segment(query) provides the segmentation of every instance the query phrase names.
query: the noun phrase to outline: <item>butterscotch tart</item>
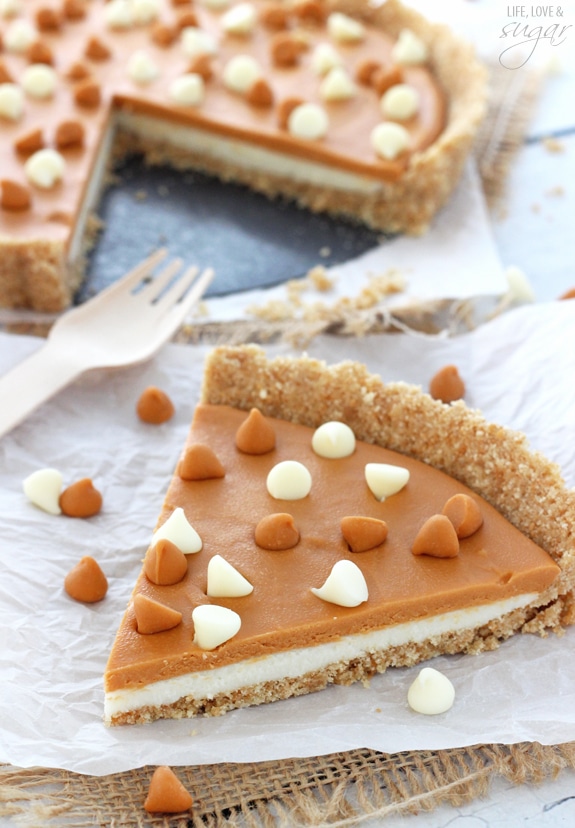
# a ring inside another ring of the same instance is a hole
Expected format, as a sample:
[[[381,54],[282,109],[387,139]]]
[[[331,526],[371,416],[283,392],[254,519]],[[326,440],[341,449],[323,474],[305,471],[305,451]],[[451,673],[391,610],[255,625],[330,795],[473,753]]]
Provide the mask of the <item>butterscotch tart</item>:
[[[477,653],[494,649],[514,633],[557,634],[574,621],[575,492],[567,490],[556,465],[530,450],[524,436],[490,423],[462,402],[443,404],[413,385],[386,383],[355,362],[330,365],[305,357],[268,359],[257,346],[215,348],[207,359],[201,400],[111,653],[105,675],[105,721],[110,724],[145,723],[156,719],[210,715],[317,691],[329,685],[363,681],[391,667],[415,665],[440,654]]]
[[[373,6],[363,0],[60,0],[4,0],[0,5],[0,306],[58,311],[68,304],[83,275],[85,255],[98,230],[97,206],[114,160],[133,152],[143,153],[148,162],[200,170],[248,186],[271,197],[284,196],[313,211],[323,211],[393,233],[421,234],[454,190],[485,107],[485,73],[468,46],[459,42],[446,27],[433,25],[395,0]]]

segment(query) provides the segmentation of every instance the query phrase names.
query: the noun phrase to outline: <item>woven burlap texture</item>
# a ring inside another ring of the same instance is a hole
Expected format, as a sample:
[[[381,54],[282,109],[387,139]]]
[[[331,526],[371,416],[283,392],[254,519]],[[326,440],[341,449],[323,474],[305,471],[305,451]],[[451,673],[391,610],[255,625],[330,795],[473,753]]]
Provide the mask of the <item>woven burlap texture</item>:
[[[512,746],[486,745],[440,751],[408,752],[390,755],[368,750],[357,750],[318,757],[258,763],[206,765],[174,769],[194,799],[192,811],[176,816],[148,815],[143,807],[153,769],[149,767],[104,777],[87,777],[62,771],[40,769],[18,770],[7,767],[0,768],[0,816],[11,816],[17,825],[86,828],[101,826],[169,826],[173,828],[201,828],[273,826],[332,828],[357,825],[369,819],[433,810],[440,802],[456,806],[485,795],[497,775],[514,784],[534,784],[557,776],[563,769],[575,767],[575,743],[549,747],[528,743]]]
[[[457,806],[486,794],[494,778],[501,777],[515,784],[534,784],[557,776],[563,769],[575,769],[575,743],[551,746],[524,743],[516,745],[486,745],[437,751],[408,752],[391,755],[361,749],[319,757],[246,764],[225,763],[176,768],[177,774],[194,798],[193,811],[173,818],[148,815],[143,807],[153,768],[147,767],[105,777],[90,777],[59,770],[0,767],[0,816],[10,818],[15,825],[32,826],[64,825],[73,828],[100,826],[169,826],[173,828],[209,828],[219,826],[318,826],[355,826],[369,819],[430,810],[442,802]],[[508,170],[523,142],[529,119],[543,79],[537,74],[492,68],[490,105],[487,118],[477,140],[476,156],[488,203],[494,208],[503,201]],[[208,327],[208,338],[229,343],[271,340],[285,332],[275,326],[247,324],[225,329]],[[374,316],[373,329],[389,329],[389,320]]]

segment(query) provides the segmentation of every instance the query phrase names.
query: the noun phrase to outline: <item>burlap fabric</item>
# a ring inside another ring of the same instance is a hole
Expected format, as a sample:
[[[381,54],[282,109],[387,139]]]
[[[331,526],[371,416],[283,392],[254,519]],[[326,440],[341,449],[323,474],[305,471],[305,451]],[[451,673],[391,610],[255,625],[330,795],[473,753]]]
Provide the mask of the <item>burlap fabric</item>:
[[[551,746],[526,743],[514,745],[484,745],[446,750],[385,754],[364,748],[325,756],[246,764],[224,763],[176,768],[177,773],[194,798],[193,811],[179,817],[150,816],[142,808],[153,769],[149,767],[103,777],[89,777],[64,771],[40,768],[24,769],[0,765],[0,817],[11,817],[15,825],[38,826],[63,825],[78,828],[97,826],[180,826],[209,828],[219,826],[354,826],[369,819],[430,810],[443,802],[456,806],[486,794],[494,778],[501,777],[515,784],[534,784],[553,777],[566,768],[575,769],[575,743]],[[476,155],[487,199],[493,208],[502,203],[507,171],[522,144],[532,108],[543,79],[526,71],[514,72],[497,68],[492,69],[490,110],[477,142]],[[245,323],[228,328],[203,326],[203,337],[230,343],[271,340],[285,333],[284,325]],[[386,319],[374,317],[372,326],[390,329]]]

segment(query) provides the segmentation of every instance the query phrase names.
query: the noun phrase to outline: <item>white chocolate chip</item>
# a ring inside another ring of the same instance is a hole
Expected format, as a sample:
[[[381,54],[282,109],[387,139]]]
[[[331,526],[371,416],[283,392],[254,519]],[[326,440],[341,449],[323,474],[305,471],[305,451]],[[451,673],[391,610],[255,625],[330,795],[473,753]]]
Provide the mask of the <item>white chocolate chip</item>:
[[[104,5],[102,12],[105,24],[110,28],[115,29],[123,29],[130,28],[134,22],[131,4],[128,0],[112,0]]]
[[[255,59],[249,55],[244,54],[240,54],[231,58],[224,67],[223,76],[223,80],[226,87],[231,90],[242,94],[247,93],[256,81],[262,77],[262,71],[259,65]]]
[[[60,472],[52,468],[45,468],[36,471],[29,475],[23,482],[23,489],[26,496],[32,503],[48,513],[55,515],[61,514],[61,509],[59,505],[59,500],[62,489],[62,476]]]
[[[343,62],[342,57],[332,45],[328,43],[318,43],[311,56],[311,67],[315,74],[320,75],[325,75],[332,69],[337,66],[341,66]]]
[[[348,560],[340,560],[334,564],[330,574],[321,588],[311,588],[311,592],[324,601],[346,607],[355,607],[368,600],[368,588],[362,572],[356,564]]]
[[[158,77],[159,73],[159,69],[148,53],[143,50],[138,50],[131,55],[128,64],[128,76],[136,83],[143,85],[150,83]]]
[[[214,555],[209,561],[207,569],[207,595],[211,597],[242,597],[253,593],[253,586],[241,573],[220,555]]]
[[[27,160],[24,167],[25,173],[29,181],[33,184],[43,189],[50,189],[59,181],[64,177],[66,165],[63,156],[55,150],[50,148],[44,148],[31,155]]]
[[[152,538],[152,545],[156,544],[159,540],[164,539],[168,540],[173,543],[185,554],[192,554],[200,551],[202,547],[202,540],[196,531],[187,520],[184,511],[181,507],[177,507],[166,521],[157,529]]]
[[[197,606],[192,613],[192,618],[194,625],[194,643],[204,650],[212,650],[231,638],[238,632],[241,626],[240,616],[234,611],[222,606],[205,604]]]
[[[3,36],[3,43],[6,50],[11,52],[22,53],[26,51],[38,38],[38,32],[29,21],[22,19],[15,19],[7,28]]]
[[[230,9],[222,16],[221,23],[223,30],[229,34],[244,35],[248,35],[254,30],[257,20],[257,13],[255,8],[252,3],[246,2],[241,2]]]
[[[22,9],[22,6],[20,0],[0,0],[0,17],[7,18],[18,15]]]
[[[319,105],[312,103],[304,103],[295,107],[289,115],[287,127],[289,132],[295,137],[310,140],[315,140],[321,138],[326,134],[329,124],[327,113]]]
[[[22,90],[18,85],[11,83],[0,84],[0,116],[15,121],[19,119],[23,113],[24,109],[24,95]]]
[[[177,78],[170,84],[169,95],[170,99],[177,104],[187,106],[199,106],[203,101],[205,88],[204,81],[201,75],[194,73],[188,73]]]
[[[414,32],[409,29],[405,29],[400,32],[398,39],[392,48],[391,55],[393,61],[401,65],[412,65],[424,63],[428,57],[428,50],[425,44]]]
[[[214,36],[210,33],[202,29],[194,27],[185,27],[182,33],[182,47],[185,54],[191,58],[204,55],[215,55],[217,52],[217,42]]]
[[[525,272],[516,266],[508,266],[505,271],[505,275],[508,285],[508,298],[512,301],[530,303],[535,301],[536,297],[533,289]]]
[[[335,421],[331,421],[325,423],[316,429],[312,437],[312,447],[315,453],[323,457],[332,459],[346,457],[352,454],[355,449],[355,436],[351,428],[347,425],[343,423]]]
[[[335,40],[348,43],[361,41],[365,36],[365,29],[361,22],[347,15],[340,12],[333,12],[328,16],[327,23],[328,32]]]
[[[403,467],[389,464],[379,463],[368,463],[365,467],[365,477],[369,488],[378,500],[382,501],[387,497],[391,496],[403,489],[409,480],[410,474],[408,469]]]
[[[269,472],[266,483],[267,489],[270,495],[275,499],[288,500],[296,500],[301,499],[307,496],[311,490],[312,480],[309,470],[301,463],[297,461],[286,460],[275,465]]]
[[[320,86],[320,94],[324,100],[332,101],[349,99],[355,96],[356,92],[356,87],[348,72],[344,67],[339,66],[331,68],[324,78]]]
[[[387,90],[382,97],[380,103],[382,112],[386,117],[397,120],[406,120],[414,116],[419,109],[420,103],[419,93],[415,88],[408,84],[403,83],[394,85]]]
[[[371,143],[377,155],[387,160],[393,160],[409,147],[410,140],[408,131],[401,125],[393,122],[384,122],[375,126],[370,135]]]
[[[52,97],[56,88],[57,82],[57,76],[55,71],[51,66],[44,64],[32,64],[24,69],[21,78],[22,87],[28,96],[35,98],[43,99]]]
[[[409,688],[407,698],[409,706],[416,712],[428,715],[434,715],[446,712],[452,707],[455,697],[454,687],[450,680],[440,672],[430,667],[424,667]]]
[[[135,23],[140,24],[149,23],[158,17],[161,6],[160,0],[131,0],[130,6],[132,18]]]

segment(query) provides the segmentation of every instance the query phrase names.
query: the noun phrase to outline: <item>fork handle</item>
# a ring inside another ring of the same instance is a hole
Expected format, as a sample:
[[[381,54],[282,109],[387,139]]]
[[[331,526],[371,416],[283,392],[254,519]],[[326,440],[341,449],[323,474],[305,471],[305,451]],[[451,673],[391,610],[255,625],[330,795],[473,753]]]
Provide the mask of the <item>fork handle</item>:
[[[55,355],[49,339],[47,342],[0,378],[0,438],[20,422],[30,413],[74,379],[81,373],[73,359],[68,360],[62,359],[61,349]]]

